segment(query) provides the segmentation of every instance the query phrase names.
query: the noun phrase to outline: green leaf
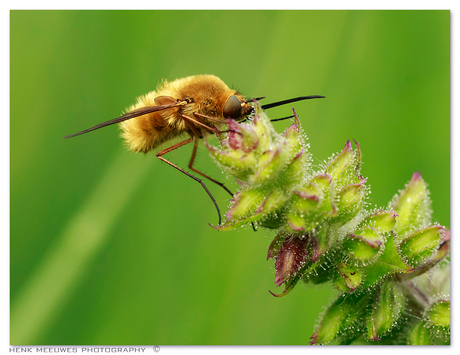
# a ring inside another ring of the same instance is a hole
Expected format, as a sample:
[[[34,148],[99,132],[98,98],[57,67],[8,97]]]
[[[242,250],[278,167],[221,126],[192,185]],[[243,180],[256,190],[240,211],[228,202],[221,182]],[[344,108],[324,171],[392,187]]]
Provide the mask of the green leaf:
[[[393,234],[390,234],[385,243],[385,249],[375,263],[374,263],[367,268],[367,274],[364,282],[362,287],[368,287],[373,285],[384,277],[390,275],[398,273],[409,273],[414,270],[404,262],[401,257],[398,253],[396,248]]]

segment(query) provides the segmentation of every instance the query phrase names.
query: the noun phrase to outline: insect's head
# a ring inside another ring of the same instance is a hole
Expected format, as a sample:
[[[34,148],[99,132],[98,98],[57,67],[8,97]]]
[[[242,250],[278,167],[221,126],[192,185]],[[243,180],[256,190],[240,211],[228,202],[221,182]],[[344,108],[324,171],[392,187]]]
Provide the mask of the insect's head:
[[[250,106],[250,101],[245,100],[243,96],[237,93],[235,93],[228,98],[224,106],[222,114],[225,119],[230,118],[239,121],[245,118],[252,113],[253,109],[251,105]]]
[[[230,118],[239,121],[245,119],[249,115],[255,113],[254,108],[249,104],[254,100],[260,100],[265,97],[261,97],[247,100],[245,100],[240,94],[236,93],[228,98],[223,109],[223,114],[224,118]],[[308,99],[321,98],[325,98],[324,96],[316,95],[312,95],[310,96],[298,97],[296,98],[280,101],[269,104],[263,105],[260,107],[264,110],[286,104],[294,102]]]

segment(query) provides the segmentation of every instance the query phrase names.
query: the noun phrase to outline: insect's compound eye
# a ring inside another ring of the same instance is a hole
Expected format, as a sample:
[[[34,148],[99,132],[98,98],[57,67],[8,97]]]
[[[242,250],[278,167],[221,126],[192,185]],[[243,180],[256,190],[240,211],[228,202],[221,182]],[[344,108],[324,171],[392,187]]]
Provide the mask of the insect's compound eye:
[[[228,99],[223,110],[223,116],[226,118],[230,118],[235,119],[241,117],[241,103],[238,98],[234,95],[231,95]]]

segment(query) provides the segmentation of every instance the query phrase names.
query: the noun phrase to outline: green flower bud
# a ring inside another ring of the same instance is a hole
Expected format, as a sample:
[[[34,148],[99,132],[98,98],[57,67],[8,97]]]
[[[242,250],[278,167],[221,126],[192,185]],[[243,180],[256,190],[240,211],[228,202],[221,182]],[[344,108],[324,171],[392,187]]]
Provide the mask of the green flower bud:
[[[443,226],[432,226],[419,231],[413,234],[407,238],[401,243],[399,248],[402,255],[412,267],[428,259],[438,248],[445,230]]]
[[[287,213],[287,220],[289,228],[293,231],[299,231],[310,230],[314,228],[317,224],[320,217],[315,213],[311,213],[316,210],[320,202],[320,198],[318,195],[312,194],[305,190],[300,191],[294,191],[292,199],[291,211]]]
[[[426,272],[433,268],[437,264],[438,264],[448,256],[450,251],[450,244],[449,239],[445,240],[446,236],[451,234],[447,230],[442,239],[443,239],[438,250],[430,257],[422,263],[418,265],[412,273],[403,275],[400,275],[401,280],[407,280],[421,275],[426,276]],[[429,280],[430,289],[433,283],[432,280]],[[418,281],[420,282],[420,278]]]
[[[371,215],[367,217],[360,223],[359,227],[371,227],[376,229],[380,233],[389,232],[394,229],[396,222],[397,213],[393,211],[381,211]]]
[[[229,211],[226,216],[229,219],[240,219],[246,217],[257,210],[261,206],[263,202],[267,195],[261,190],[256,188],[257,189],[252,189],[244,190],[237,194],[232,200],[234,203],[232,207]]]
[[[253,127],[259,139],[259,143],[258,150],[263,152],[272,149],[273,144],[277,141],[279,141],[281,136],[275,131],[273,126],[270,121],[265,112],[263,111],[258,103],[256,103],[255,106],[256,113],[253,120]]]
[[[391,282],[383,282],[378,288],[376,294],[370,313],[368,314],[366,322],[367,326],[367,337],[371,340],[381,340],[379,338],[395,326],[403,311],[404,310],[405,298],[403,291],[399,283]]]
[[[309,231],[317,227],[318,225],[324,217],[335,214],[336,210],[330,199],[331,185],[331,177],[328,175],[318,175],[302,188],[298,190],[294,190],[291,200],[291,207],[287,214],[288,229],[294,232],[303,231]]]
[[[358,294],[354,293],[352,294],[346,294],[339,297],[328,309],[324,315],[319,326],[311,338],[312,340],[309,344],[327,344],[346,331],[348,333],[352,332],[354,324],[365,312],[369,298],[369,294],[365,293]]]
[[[344,240],[343,245],[345,253],[354,258],[361,261],[368,261],[375,257],[378,253],[384,241],[384,239],[376,229],[371,227],[364,227],[354,232],[357,234],[348,234]]]
[[[334,279],[334,284],[340,291],[345,292],[350,292],[354,290],[361,285],[363,276],[361,271],[356,265],[350,264],[341,263],[337,268],[338,269],[338,273]]]
[[[299,131],[300,127],[300,122],[297,116],[294,111],[295,119],[295,123],[294,123],[284,132],[283,137],[286,139],[287,143],[291,148],[291,158],[296,155],[302,150],[303,150],[303,143],[302,138]]]
[[[439,300],[431,305],[431,307],[427,310],[425,314],[425,318],[429,324],[435,326],[445,328],[450,328],[450,301],[446,300]]]
[[[345,169],[353,163],[354,154],[351,143],[348,139],[342,152],[329,163],[324,172],[331,175],[333,179],[338,179]]]
[[[426,326],[430,333],[431,337],[431,344],[436,345],[446,345],[450,344],[450,300],[439,300],[435,302],[426,310],[424,318],[426,322]]]
[[[230,131],[228,137],[228,144],[232,150],[240,150],[246,153],[250,152],[257,148],[259,141],[258,137],[253,127],[247,124],[242,124],[238,123],[231,119],[227,119],[228,127]]]
[[[278,175],[281,170],[285,166],[287,162],[286,158],[287,158],[288,149],[286,145],[284,145],[275,150],[266,150],[263,154],[259,159],[258,164],[258,173],[251,178],[251,181],[259,184],[264,183],[270,180],[272,181],[276,179]]]
[[[366,180],[365,179],[357,183],[348,185],[338,192],[336,196],[336,204],[338,211],[337,216],[333,218],[332,222],[340,226],[346,223],[354,217],[363,207],[364,202],[366,195],[365,185]]]
[[[279,182],[280,186],[285,186],[285,188],[293,188],[301,183],[305,175],[305,167],[307,163],[307,156],[306,152],[302,149],[299,153],[296,154],[281,173],[279,178]]]
[[[394,203],[393,208],[398,214],[397,224],[395,229],[399,236],[400,241],[406,236],[425,225],[428,225],[431,221],[431,200],[429,199],[428,192],[426,185],[422,178],[420,173],[417,172],[413,174],[411,181],[407,185],[405,189]]]
[[[450,345],[450,334],[447,330],[443,329],[439,331],[434,331],[433,327],[426,321],[424,320],[415,323],[410,329],[408,333],[407,340],[407,345]]]
[[[407,339],[408,345],[432,345],[431,340],[431,336],[430,332],[426,326],[426,323],[423,321],[419,321],[421,322],[416,322],[411,328],[408,333],[408,335]]]
[[[358,151],[354,152],[350,141],[347,142],[342,152],[329,163],[325,169],[325,173],[331,175],[334,182],[337,190],[341,190],[344,186],[358,183],[363,180],[359,173],[361,161],[361,151],[359,145],[355,142]]]
[[[254,188],[252,189],[242,190],[232,200],[234,203],[227,214],[225,223],[215,228],[219,230],[229,230],[254,221],[260,221],[261,225],[276,225],[276,223],[282,223],[276,212],[284,206],[288,198],[282,190],[274,190],[268,194],[260,188]]]
[[[242,181],[247,181],[249,177],[254,173],[254,169],[256,166],[257,161],[256,157],[252,154],[247,154],[243,151],[240,150],[218,151],[207,143],[207,141],[204,141],[207,147],[210,154],[219,165],[225,170],[238,179]]]

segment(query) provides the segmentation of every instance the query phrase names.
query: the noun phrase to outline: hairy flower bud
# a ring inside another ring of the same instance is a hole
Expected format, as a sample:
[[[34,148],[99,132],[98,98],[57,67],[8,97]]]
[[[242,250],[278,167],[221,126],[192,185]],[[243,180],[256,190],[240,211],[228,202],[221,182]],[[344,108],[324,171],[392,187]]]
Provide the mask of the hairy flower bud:
[[[250,125],[244,124],[240,124],[231,119],[227,119],[228,128],[230,131],[228,137],[228,145],[234,150],[240,150],[246,153],[253,151],[259,145],[259,140],[257,135],[254,129]]]
[[[254,169],[257,161],[255,156],[252,154],[248,154],[243,151],[239,150],[219,151],[211,146],[205,141],[207,147],[210,154],[219,165],[225,170],[238,179],[242,181],[246,181],[254,173]]]
[[[348,140],[345,146],[341,153],[334,158],[326,167],[324,172],[332,176],[337,192],[347,185],[358,183],[363,180],[360,175],[361,155],[361,151],[359,146],[355,140],[357,151],[353,151],[352,144]]]
[[[421,230],[404,239],[400,246],[400,251],[410,265],[415,266],[428,259],[439,247],[443,235],[445,231],[444,227],[440,226],[433,226]]]
[[[353,264],[349,264],[341,263],[338,267],[338,273],[334,280],[334,283],[337,288],[338,289],[343,292],[349,292],[353,291],[362,284],[362,273],[360,269]]]
[[[304,180],[307,173],[305,166],[308,160],[302,137],[299,132],[298,121],[286,130],[284,135],[277,134],[267,117],[256,103],[256,113],[252,124],[238,123],[232,120],[228,120],[230,132],[227,140],[223,142],[223,150],[219,151],[207,144],[208,150],[222,168],[237,178],[243,183],[243,187],[232,199],[233,204],[226,216],[227,218],[224,224],[215,228],[222,230],[232,229],[245,224],[256,221],[262,226],[269,228],[279,228],[283,221],[286,208],[290,203],[290,192]]]
[[[291,207],[287,214],[287,221],[289,228],[293,231],[309,231],[315,228],[321,221],[326,216],[335,214],[336,208],[333,204],[330,197],[331,191],[331,185],[332,181],[329,175],[323,174],[325,175],[319,175],[312,179],[305,185],[301,188],[293,191],[291,202]]]
[[[425,315],[426,319],[431,325],[446,328],[450,328],[450,301],[446,300],[441,300],[432,304],[430,308],[427,311]]]
[[[358,183],[348,185],[338,192],[336,196],[336,203],[338,211],[339,211],[336,217],[334,217],[333,221],[340,226],[346,223],[356,215],[363,207],[364,201],[366,197],[365,182],[366,182],[365,178]]]
[[[335,340],[341,344],[348,344],[357,339],[373,343],[398,344],[406,342],[413,344],[449,344],[450,320],[446,304],[440,301],[430,305],[429,301],[449,294],[449,264],[445,261],[449,255],[450,233],[442,227],[432,223],[429,192],[419,173],[414,174],[404,190],[394,197],[387,210],[366,211],[366,200],[369,190],[366,179],[361,176],[361,149],[355,140],[356,150],[348,140],[343,150],[334,156],[316,172],[311,166],[311,155],[307,152],[298,117],[294,111],[294,121],[282,135],[276,132],[259,104],[255,102],[255,115],[243,123],[227,120],[229,130],[226,141],[220,137],[221,148],[215,148],[206,143],[212,157],[228,173],[236,178],[241,187],[233,198],[224,223],[214,228],[221,230],[230,230],[251,223],[255,226],[276,230],[276,236],[268,248],[267,259],[275,258],[275,284],[286,288],[277,297],[284,297],[301,281],[317,284],[332,281],[341,294],[326,311],[312,338],[312,344],[325,344]],[[421,305],[429,305],[426,311]],[[401,314],[412,315],[407,318]]]
[[[360,223],[360,227],[369,227],[374,228],[380,233],[390,232],[394,229],[396,222],[397,213],[393,211],[381,211],[373,214],[367,217]]]
[[[276,269],[275,284],[279,286],[288,280],[293,275],[304,265],[309,254],[308,247],[309,238],[303,238],[295,236],[291,236],[286,239],[278,253],[275,266]]]
[[[370,260],[375,257],[378,253],[384,241],[383,238],[377,230],[371,227],[366,227],[360,229],[353,234],[348,234],[344,240],[343,244],[344,250],[348,255],[352,257],[361,261],[366,261]]]
[[[450,301],[448,300],[442,299],[432,303],[430,307],[426,311],[424,317],[424,324],[428,331],[430,336],[429,339],[430,344],[437,345],[445,345],[450,344]]]
[[[426,322],[422,321],[419,321],[414,324],[410,329],[407,336],[407,344],[410,345],[432,345],[431,339],[431,335],[426,325]]]
[[[393,204],[393,208],[398,214],[397,224],[395,230],[399,236],[398,240],[401,242],[404,237],[428,224],[431,219],[431,200],[430,200],[426,184],[423,180],[420,173],[417,172],[413,174],[412,178],[403,191]]]
[[[366,306],[369,299],[369,294],[363,293],[354,293],[349,295],[347,294],[340,296],[327,310],[323,316],[320,324],[311,338],[312,340],[309,344],[326,344],[333,340],[342,333],[352,332],[355,330],[353,325],[366,311]]]
[[[404,309],[405,299],[403,291],[400,285],[394,282],[384,282],[378,287],[371,310],[367,317],[367,337],[372,340],[378,340],[387,332],[395,326]]]

